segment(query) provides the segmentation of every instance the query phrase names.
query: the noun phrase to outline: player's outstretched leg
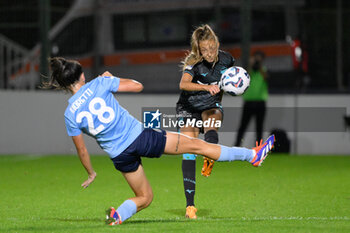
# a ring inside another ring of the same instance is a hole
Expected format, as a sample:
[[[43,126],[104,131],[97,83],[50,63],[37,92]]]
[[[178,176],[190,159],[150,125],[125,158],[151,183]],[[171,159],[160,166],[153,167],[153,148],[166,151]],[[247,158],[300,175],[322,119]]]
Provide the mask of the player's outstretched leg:
[[[255,151],[255,155],[252,161],[251,162],[252,165],[256,167],[261,166],[261,165],[267,156],[269,152],[273,148],[275,139],[275,137],[276,136],[272,135],[268,137],[268,138],[263,144],[261,139],[260,144],[259,146],[257,141],[256,143],[256,147],[252,149]]]
[[[188,153],[199,154],[207,157],[217,161],[232,161],[237,160],[246,161],[250,162],[253,166],[260,166],[268,154],[271,150],[274,144],[275,138],[272,134],[264,143],[257,147],[253,149],[249,149],[241,147],[229,147],[217,144],[208,143],[200,139],[196,138],[192,138],[182,134],[171,132],[167,132],[167,140],[164,153],[169,154],[179,154]]]

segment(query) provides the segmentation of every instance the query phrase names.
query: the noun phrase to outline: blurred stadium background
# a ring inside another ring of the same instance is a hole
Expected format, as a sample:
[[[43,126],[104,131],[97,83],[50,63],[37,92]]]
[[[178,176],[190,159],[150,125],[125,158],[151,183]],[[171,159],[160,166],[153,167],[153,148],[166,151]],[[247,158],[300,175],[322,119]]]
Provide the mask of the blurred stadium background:
[[[181,77],[180,62],[189,48],[190,36],[194,27],[204,23],[210,24],[218,34],[222,49],[230,52],[237,60],[237,65],[246,66],[250,52],[259,49],[267,54],[266,65],[270,72],[269,86],[270,96],[268,107],[296,109],[293,114],[285,113],[277,117],[275,126],[265,129],[267,135],[273,128],[285,130],[291,142],[291,152],[295,154],[349,154],[350,148],[347,118],[350,113],[350,68],[347,64],[350,58],[349,28],[350,2],[343,0],[245,0],[78,0],[74,1],[66,0],[0,0],[0,105],[1,113],[0,138],[0,154],[16,154],[20,153],[39,154],[75,153],[74,147],[65,133],[63,114],[69,95],[37,89],[48,75],[47,60],[48,56],[62,56],[80,61],[88,77],[92,78],[105,70],[109,70],[117,76],[139,80],[145,85],[144,94],[138,95],[125,94],[118,97],[120,103],[141,120],[141,107],[175,107],[179,92],[178,84]],[[303,130],[298,126],[305,120],[298,116],[298,108],[322,107],[325,113],[336,108],[344,109],[343,113],[332,117],[319,115],[320,130]],[[242,98],[225,96],[223,101],[224,107],[241,107]],[[235,137],[235,132],[221,132],[220,143],[231,145]],[[253,125],[246,135],[245,146],[252,146],[254,137]],[[88,141],[90,153],[102,153],[93,141]],[[325,129],[321,126],[336,122],[340,127],[333,129]],[[224,125],[234,120],[226,114]]]

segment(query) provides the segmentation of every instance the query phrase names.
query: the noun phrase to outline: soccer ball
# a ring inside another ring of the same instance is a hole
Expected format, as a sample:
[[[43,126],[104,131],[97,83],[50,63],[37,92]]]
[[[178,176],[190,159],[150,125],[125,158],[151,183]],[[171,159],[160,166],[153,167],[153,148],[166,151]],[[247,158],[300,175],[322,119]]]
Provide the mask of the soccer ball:
[[[229,68],[222,74],[221,79],[220,86],[223,91],[233,96],[237,96],[241,95],[246,91],[250,84],[250,77],[248,73],[244,68],[236,66],[234,66]]]

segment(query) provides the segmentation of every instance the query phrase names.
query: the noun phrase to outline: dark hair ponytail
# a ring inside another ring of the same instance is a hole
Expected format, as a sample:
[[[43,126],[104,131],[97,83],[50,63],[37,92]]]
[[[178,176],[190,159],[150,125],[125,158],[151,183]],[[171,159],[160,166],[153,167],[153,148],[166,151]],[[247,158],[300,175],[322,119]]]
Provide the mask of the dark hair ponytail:
[[[67,60],[63,58],[59,57],[49,58],[49,63],[52,74],[51,75],[51,80],[50,82],[45,84],[46,87],[53,87],[66,90],[69,90],[69,86],[79,80],[80,77],[82,73],[82,69],[81,65],[77,61],[71,60]]]

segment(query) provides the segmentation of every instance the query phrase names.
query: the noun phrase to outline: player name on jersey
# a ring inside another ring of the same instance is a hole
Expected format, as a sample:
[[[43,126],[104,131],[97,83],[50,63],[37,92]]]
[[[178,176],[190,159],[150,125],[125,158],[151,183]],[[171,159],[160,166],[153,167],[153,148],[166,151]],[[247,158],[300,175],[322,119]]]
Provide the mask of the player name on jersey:
[[[71,113],[74,113],[84,102],[85,104],[85,101],[94,93],[88,88],[87,88],[80,97],[73,102],[70,108]]]

